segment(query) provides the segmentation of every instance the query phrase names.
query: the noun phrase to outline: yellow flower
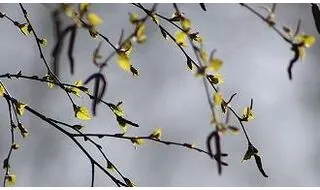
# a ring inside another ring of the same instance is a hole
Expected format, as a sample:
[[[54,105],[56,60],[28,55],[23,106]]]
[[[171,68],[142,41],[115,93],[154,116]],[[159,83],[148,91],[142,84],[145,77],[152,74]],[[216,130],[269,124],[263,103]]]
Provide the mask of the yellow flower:
[[[22,102],[18,102],[14,105],[16,106],[16,111],[18,114],[18,115],[22,116],[24,114],[25,108],[25,107],[28,105]]]
[[[187,32],[189,31],[191,26],[191,22],[190,19],[186,18],[182,18],[181,21],[181,25],[183,29]]]
[[[120,125],[119,125],[121,130],[123,134],[127,133],[128,129],[128,125],[125,123]]]
[[[89,4],[90,3],[80,3],[80,11],[82,12],[86,12],[88,10]]]
[[[144,139],[138,138],[132,138],[131,141],[135,146],[139,145],[143,145],[145,143]]]
[[[299,55],[300,58],[303,59],[305,58],[306,52],[305,50],[306,48],[302,46],[300,47],[298,47]]]
[[[91,118],[90,112],[89,111],[86,107],[82,106],[82,107],[74,105],[74,107],[75,117],[81,120],[90,120]]]
[[[161,139],[162,131],[162,129],[161,128],[157,128],[151,133],[150,138],[151,138],[159,140]]]
[[[196,41],[199,45],[202,45],[203,41],[203,36],[202,38],[199,34],[199,32],[197,32],[189,34],[189,36],[192,40]]]
[[[130,13],[129,18],[130,23],[133,24],[137,23],[140,19],[139,20],[139,15],[136,13]]]
[[[16,184],[16,175],[12,174],[8,175],[5,177],[7,182],[8,182],[8,185],[13,186]]]
[[[49,88],[53,88],[55,85],[55,84],[51,82],[55,82],[55,81],[52,75],[46,74],[43,78],[43,80],[48,81],[47,84]]]
[[[254,115],[252,109],[249,108],[251,107],[245,107],[243,111],[243,118],[247,120],[245,121],[253,120],[254,119]]]
[[[214,84],[222,84],[224,82],[221,74],[214,74],[213,76],[213,80]]]
[[[18,24],[18,26],[20,30],[24,35],[29,36],[27,35],[31,34],[31,30],[29,24],[27,23],[23,23],[25,24]]]
[[[123,52],[119,52],[118,55],[118,57],[117,62],[120,68],[127,72],[130,72],[131,64],[130,60],[127,54]]]
[[[183,47],[186,47],[187,45],[186,41],[187,37],[187,35],[182,31],[178,31],[176,34],[176,35],[175,39],[177,43]]]
[[[222,95],[218,92],[219,93],[215,93],[213,97],[213,98],[215,105],[221,105],[223,101],[223,99]]]
[[[214,58],[210,60],[209,63],[208,69],[211,69],[215,71],[221,70],[220,69],[222,66],[223,62],[222,60],[217,58]]]
[[[65,3],[63,3],[62,6],[62,8],[65,14],[69,17],[73,17],[74,11],[71,4]]]
[[[299,34],[295,37],[295,41],[296,39],[297,43],[301,43],[303,42],[305,47],[308,48],[309,48],[314,44],[316,39],[315,38],[314,36],[303,34]]]
[[[303,46],[299,46],[298,48],[299,52],[299,57],[302,59],[304,59],[306,52],[305,48],[309,48],[315,43],[315,39],[316,40],[314,36],[303,34],[298,34],[295,38],[296,43],[303,43]]]
[[[76,96],[81,97],[80,94],[81,90],[78,88],[77,87],[79,87],[83,86],[83,84],[82,80],[79,80],[75,82],[74,85],[75,86],[77,86],[75,87],[72,87],[69,89],[71,93],[75,94]]]
[[[158,25],[159,25],[159,20],[158,16],[153,14],[152,16],[152,20]]]
[[[112,106],[111,108],[115,115],[116,114],[117,116],[121,116],[121,117],[125,115],[124,111],[121,105],[122,104],[117,103],[119,104],[115,106]]]
[[[41,39],[39,39],[39,43],[45,47],[46,47],[48,43],[47,39],[43,38]]]
[[[136,35],[136,39],[138,43],[142,43],[146,40],[145,29],[145,27],[146,29],[145,24],[139,24],[138,26],[137,24]]]
[[[1,83],[0,84],[0,96],[4,96],[5,90],[5,89]]]
[[[92,26],[96,26],[102,24],[103,21],[101,17],[94,13],[90,13],[87,15],[87,19],[90,25]]]
[[[198,44],[202,44],[203,42],[203,37],[202,37],[198,35],[196,35],[194,39],[194,41],[198,42]]]

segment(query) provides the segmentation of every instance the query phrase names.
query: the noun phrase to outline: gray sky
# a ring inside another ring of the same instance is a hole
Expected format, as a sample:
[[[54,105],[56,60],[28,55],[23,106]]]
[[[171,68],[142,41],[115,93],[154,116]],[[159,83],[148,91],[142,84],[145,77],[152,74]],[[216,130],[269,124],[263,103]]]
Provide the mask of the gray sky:
[[[318,63],[320,48],[318,42],[308,51],[304,62],[298,61],[293,70],[293,81],[288,80],[286,68],[292,56],[290,48],[277,34],[258,18],[238,4],[207,4],[207,12],[202,12],[198,4],[179,4],[180,9],[192,20],[192,26],[205,38],[205,46],[208,51],[215,48],[219,51],[215,54],[225,62],[220,73],[225,77],[220,89],[227,97],[235,93],[239,93],[233,101],[233,106],[239,114],[253,97],[256,119],[245,125],[251,140],[260,151],[265,169],[270,178],[265,179],[259,172],[253,159],[242,163],[242,158],[246,150],[247,145],[243,134],[222,136],[222,149],[230,155],[225,160],[231,166],[224,168],[222,177],[217,174],[216,164],[205,155],[182,148],[162,145],[149,142],[135,150],[130,142],[106,138],[96,141],[102,144],[111,160],[117,165],[121,172],[141,186],[319,186],[320,167],[318,163],[319,153],[319,114],[320,80],[318,73],[320,67]],[[150,20],[147,24],[147,42],[136,47],[132,54],[132,61],[139,69],[140,75],[137,79],[120,70],[114,58],[105,71],[108,81],[108,88],[104,99],[111,102],[123,101],[127,117],[141,125],[139,129],[130,128],[128,135],[147,135],[155,128],[160,126],[163,130],[163,139],[194,143],[205,149],[205,139],[212,129],[210,122],[210,111],[201,79],[196,78],[186,70],[185,58],[173,42],[164,40],[158,29]],[[17,138],[21,148],[13,154],[11,162],[13,171],[17,176],[17,186],[90,186],[90,164],[84,154],[66,137],[45,123],[27,112],[22,121],[31,133],[27,139]],[[0,69],[1,73],[16,73],[21,70],[28,75],[45,75],[45,70],[33,39],[21,35],[18,30],[7,21],[1,20],[0,25]],[[49,90],[45,84],[21,80],[3,80],[13,96],[51,117],[72,123],[80,123],[73,116],[72,107],[62,90]],[[96,70],[91,61],[92,52],[100,41],[91,39],[87,31],[81,30],[78,34],[75,47],[75,75],[70,76],[68,61],[66,54],[67,48],[63,49],[61,64],[61,80],[70,83],[79,79],[85,79]],[[128,35],[133,29],[128,22],[128,12],[136,12],[137,8],[127,4],[94,4],[90,9],[104,18],[104,23],[99,27],[99,31],[116,42],[119,37],[119,31],[123,28]],[[284,25],[295,27],[298,19],[302,21],[301,30],[318,38],[309,4],[278,4],[276,21]],[[49,44],[44,53],[49,61],[53,42],[53,30],[49,10],[41,4],[26,4],[31,20],[38,34],[47,37]],[[113,114],[101,105],[98,109],[98,116],[89,122],[82,122],[86,127],[83,132],[115,133],[119,131]],[[6,103],[3,99],[0,103],[1,108],[0,113],[0,150],[1,160],[6,157],[9,145],[8,115]],[[20,21],[23,17],[17,4],[0,4],[0,10]],[[114,184],[97,169],[96,186],[110,186]],[[171,4],[160,4],[158,9],[161,14],[170,16],[173,11]],[[103,41],[103,54],[107,55],[112,49]],[[90,106],[88,98],[75,99],[80,104]],[[173,27],[161,21],[171,32],[175,31]],[[237,121],[233,118],[232,123],[239,127]],[[94,150],[89,148],[94,155],[98,155]],[[65,26],[69,21],[65,18]],[[0,179],[3,179],[3,170]]]

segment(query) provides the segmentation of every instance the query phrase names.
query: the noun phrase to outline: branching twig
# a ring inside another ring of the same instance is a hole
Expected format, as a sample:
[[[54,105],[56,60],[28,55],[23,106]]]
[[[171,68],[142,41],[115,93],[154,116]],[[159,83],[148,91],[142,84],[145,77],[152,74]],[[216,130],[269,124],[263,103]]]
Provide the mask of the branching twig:
[[[170,145],[185,148],[202,153],[216,160],[218,165],[218,173],[221,174],[223,166],[229,165],[221,159],[228,155],[221,152],[221,134],[219,130],[219,124],[217,118],[213,101],[211,98],[208,82],[217,94],[220,90],[212,81],[212,76],[204,72],[203,82],[206,96],[216,127],[215,131],[212,131],[207,139],[208,150],[198,148],[189,143],[184,143],[166,140],[161,140],[150,135],[144,136],[128,136],[123,134],[93,133],[82,133],[78,127],[81,125],[74,125],[58,120],[49,117],[37,111],[29,106],[24,105],[24,109],[53,127],[73,141],[76,145],[88,158],[91,165],[91,185],[93,188],[95,181],[95,170],[99,169],[107,176],[118,186],[133,186],[132,182],[126,177],[120,171],[111,161],[107,156],[101,145],[96,142],[94,138],[101,138],[105,137],[112,138],[134,142],[139,139],[142,139],[166,145]],[[45,66],[49,77],[29,76],[22,74],[21,71],[16,74],[12,74],[8,73],[0,75],[0,78],[17,79],[23,79],[56,85],[64,91],[65,91],[74,108],[75,104],[70,95],[71,88],[82,91],[92,100],[93,106],[93,114],[95,115],[96,106],[100,101],[107,106],[114,114],[118,122],[121,121],[136,127],[140,126],[115,113],[115,109],[120,103],[116,106],[103,100],[103,96],[107,83],[102,71],[113,56],[122,51],[123,46],[137,36],[138,27],[129,35],[123,41],[123,30],[122,30],[120,39],[117,45],[111,42],[111,39],[105,35],[95,30],[95,34],[103,39],[113,50],[106,58],[103,64],[94,64],[100,69],[86,80],[85,85],[92,79],[96,82],[93,95],[89,92],[87,87],[65,83],[62,83],[57,76],[58,72],[58,61],[65,36],[70,32],[71,33],[68,51],[68,56],[72,75],[74,71],[74,61],[73,52],[76,39],[76,33],[79,26],[89,31],[94,27],[83,20],[83,14],[75,15],[80,23],[74,23],[68,26],[61,32],[61,22],[57,17],[60,12],[57,10],[53,12],[53,16],[55,24],[57,42],[52,53],[54,68],[54,72],[52,72],[45,57],[40,43],[42,39],[38,36],[28,16],[27,9],[20,3],[20,8],[28,25],[28,31],[33,34],[41,59]],[[156,12],[157,4],[154,4],[150,10],[146,9],[142,4],[132,4],[147,14],[139,20],[139,24],[144,24],[151,17],[160,29],[162,35],[167,36],[175,43],[187,59],[188,65],[195,66],[198,70],[207,67],[199,54],[199,49],[194,42],[188,31],[181,27],[172,20]],[[18,125],[22,124],[18,118],[22,115],[17,113],[19,101],[16,98],[12,97],[0,79],[0,84],[5,90],[3,97],[7,100],[9,114],[11,138],[11,146],[5,162],[7,164],[5,176],[3,184],[5,187],[9,171],[9,163],[12,152],[15,147],[14,125],[13,114]],[[228,125],[230,112],[234,115],[239,122],[248,144],[248,149],[253,150],[257,165],[263,175],[267,176],[262,168],[261,158],[256,155],[257,151],[251,142],[243,123],[249,119],[239,115],[231,106],[230,103],[235,94],[227,101],[223,100],[223,107],[227,108],[225,120],[224,124]],[[155,20],[155,16],[159,17],[187,35],[189,42],[196,57],[195,62],[182,46],[168,30]],[[267,23],[287,42],[297,49],[292,50],[296,52],[300,44],[294,44],[294,42],[281,33],[279,29],[266,18],[247,5],[241,4]],[[98,162],[79,141],[82,137],[86,143],[90,143],[96,147],[106,163],[107,167],[103,164]],[[0,12],[0,17],[4,18],[16,26],[20,27],[20,23],[5,14]],[[108,171],[110,165],[121,177],[116,177]],[[176,3],[172,4],[177,15],[182,15]],[[211,139],[215,140],[215,154],[212,153],[211,146]],[[291,68],[296,60],[296,56],[289,67],[288,70],[290,77]],[[200,3],[201,9],[206,10],[205,4]],[[102,88],[98,88],[101,81],[103,83]],[[252,109],[252,99],[251,101],[250,109]],[[297,30],[301,27],[299,23]],[[273,10],[275,9],[275,4]]]
[[[52,121],[52,120],[28,106],[25,106],[25,109],[31,113],[52,126],[58,130],[62,133],[67,136],[74,142],[93,164],[103,171],[107,176],[109,176],[112,181],[118,186],[127,186],[126,184],[120,181],[113,176],[89,154],[89,152],[73,137],[71,133],[68,132]],[[14,98],[9,96],[10,95],[4,94],[4,98],[8,99],[7,100],[15,103],[19,101]]]
[[[186,33],[194,51],[197,58],[199,64],[196,63],[186,52],[183,48],[167,30],[160,24],[158,26],[162,33],[164,33],[170,37],[175,43],[183,53],[187,59],[188,60],[198,69],[202,67],[202,64],[200,59],[197,53],[196,48],[189,35],[180,27],[167,17],[163,16],[158,13],[156,13],[156,15],[165,20],[180,30]],[[252,144],[247,133],[245,128],[243,124],[243,118],[239,115],[236,112],[231,106],[229,103],[231,102],[229,100],[226,107],[233,113],[233,115],[236,117],[240,124],[241,128],[245,135],[248,145]],[[206,83],[204,83],[205,88],[207,97],[208,98],[208,102],[210,106],[212,113],[214,113],[213,108],[213,104],[210,99],[209,92],[206,86]],[[210,80],[209,76],[207,75],[206,74],[206,78],[209,82],[209,83],[216,93],[217,91],[218,93],[218,88],[214,86],[214,85]],[[139,8],[145,12],[150,16],[152,15],[140,4],[132,4],[135,6]],[[175,4],[174,6],[179,16],[179,11],[177,6]],[[219,174],[221,170],[220,166],[219,165]],[[220,163],[220,159],[218,157],[218,163]],[[227,102],[227,101],[223,100],[223,102]],[[218,141],[216,140],[216,142],[220,142]]]
[[[40,58],[42,59],[47,69],[48,74],[52,76],[59,84],[60,87],[65,90],[65,91],[73,106],[75,105],[75,104],[69,93],[61,84],[59,79],[58,78],[51,70],[43,53],[43,51],[40,44],[40,40],[41,40],[38,36],[28,17],[28,14],[26,10],[23,6],[22,3],[19,3],[21,9],[23,13],[24,17],[26,20],[29,26],[31,31],[32,31],[34,37],[40,54]]]
[[[299,47],[302,47],[304,44],[304,42],[296,42],[295,43],[294,38],[289,38],[284,35],[276,26],[276,25],[275,21],[271,21],[267,18],[269,17],[265,17],[248,5],[244,3],[240,3],[240,5],[246,8],[270,26],[281,38],[291,46],[291,50],[293,51],[294,55],[292,59],[291,59],[287,68],[288,76],[289,76],[289,80],[292,80],[292,69],[294,65],[298,60],[300,55],[299,51]],[[297,36],[300,28],[301,20],[299,20],[297,26],[295,33],[294,32],[294,37]]]

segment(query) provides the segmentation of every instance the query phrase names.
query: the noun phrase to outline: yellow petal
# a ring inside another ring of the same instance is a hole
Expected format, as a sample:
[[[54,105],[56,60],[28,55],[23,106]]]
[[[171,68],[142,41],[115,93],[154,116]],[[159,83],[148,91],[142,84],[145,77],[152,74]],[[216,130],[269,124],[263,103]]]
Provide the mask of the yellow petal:
[[[47,84],[49,88],[53,88],[55,85],[56,84],[52,83],[48,82]]]
[[[143,145],[145,143],[144,139],[139,139],[139,137],[136,141],[136,144],[139,145]]]
[[[80,94],[81,90],[78,88],[76,88],[82,86],[83,84],[82,80],[79,80],[75,82],[74,85],[75,86],[76,86],[78,87],[72,87],[69,89],[71,93],[75,94],[76,96],[81,97]]]
[[[143,145],[145,143],[144,139],[138,138],[132,138],[131,141],[134,145]]]
[[[90,25],[95,26],[102,24],[103,21],[101,17],[94,13],[90,13],[87,15],[87,19]]]
[[[223,75],[218,74],[214,74],[213,76],[215,81],[217,82],[214,84],[222,84],[224,82],[222,76]]]
[[[86,12],[88,10],[89,4],[90,3],[80,3],[80,11],[82,12]]]
[[[248,107],[245,107],[243,111],[243,118],[246,118],[249,122],[249,120],[253,120],[254,119],[254,115],[252,110]]]
[[[29,36],[27,35],[31,34],[30,30],[29,25],[28,23],[23,23],[25,24],[19,24],[18,26],[20,30],[24,35]]]
[[[43,38],[44,39],[40,39],[39,42],[39,43],[45,47],[46,47],[48,43],[47,39]]]
[[[83,107],[78,106],[74,106],[75,117],[81,120],[90,120],[91,118],[90,112],[89,111],[86,107],[82,106]]]
[[[51,82],[55,82],[55,81],[52,75],[46,74],[43,78],[43,80],[48,81],[47,84],[49,88],[53,88],[55,85],[55,84]]]
[[[298,47],[299,55],[300,58],[303,59],[305,58],[305,53],[306,55],[305,51],[305,47],[301,46],[302,47]]]
[[[131,65],[130,60],[127,54],[123,52],[119,52],[118,54],[118,58],[117,61],[120,68],[127,72],[130,72]]]
[[[136,13],[130,13],[129,19],[130,23],[134,24],[138,22],[139,20],[139,15]]]
[[[0,96],[4,96],[5,90],[2,84],[0,82]]]
[[[127,133],[128,129],[128,125],[126,124],[122,125],[120,125],[120,128],[123,134]]]
[[[152,19],[158,26],[159,24],[159,19],[157,15],[152,15]]]
[[[189,31],[191,26],[191,23],[190,19],[186,18],[182,18],[181,23],[182,28],[186,31]]]
[[[221,70],[220,69],[222,66],[223,62],[222,60],[217,58],[213,58],[212,61],[211,59],[208,67],[209,68],[215,71]]]
[[[162,129],[161,128],[157,128],[151,133],[150,137],[155,139],[160,140],[161,138],[162,133]]]
[[[202,37],[198,35],[196,35],[196,38],[195,36],[194,41],[199,42],[197,43],[201,45],[203,42],[203,37]]]
[[[307,35],[304,41],[306,47],[309,48],[315,43],[315,37],[311,36],[309,36]]]
[[[80,85],[81,87],[83,83],[82,80],[79,80],[75,82],[74,85],[79,87]]]
[[[117,116],[121,116],[121,117],[125,115],[124,111],[121,105],[122,104],[117,104],[119,105],[113,106],[111,108],[115,115],[116,114]]]
[[[28,105],[22,102],[18,102],[14,105],[16,105],[16,110],[18,114],[18,115],[22,116],[24,114],[25,108],[25,107]]]
[[[215,105],[221,105],[222,101],[223,103],[223,98],[221,94],[218,92],[219,93],[215,93],[213,97],[213,98]]]
[[[316,39],[315,38],[314,36],[303,34],[298,34],[295,38],[295,40],[299,43],[303,42],[305,47],[309,48],[314,44]]]
[[[141,43],[145,41],[146,40],[145,29],[145,27],[146,29],[145,24],[140,24],[136,27],[138,27],[136,33],[136,39],[138,43]]]
[[[176,33],[176,37],[175,39],[177,43],[183,47],[186,47],[187,45],[186,41],[187,37],[187,36],[183,31],[179,31]]]
[[[8,183],[8,185],[13,186],[16,184],[16,175],[12,174],[11,174],[9,175],[8,175],[5,177]]]
[[[62,3],[62,8],[65,14],[69,17],[73,17],[74,10],[73,9],[71,4],[64,3],[63,5]]]

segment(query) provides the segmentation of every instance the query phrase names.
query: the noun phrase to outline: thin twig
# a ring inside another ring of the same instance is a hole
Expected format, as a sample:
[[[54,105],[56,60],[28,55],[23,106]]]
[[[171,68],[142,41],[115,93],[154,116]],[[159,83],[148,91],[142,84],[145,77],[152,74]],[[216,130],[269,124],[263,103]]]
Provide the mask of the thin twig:
[[[37,34],[32,25],[28,17],[28,14],[26,10],[23,6],[22,3],[19,3],[21,9],[23,13],[24,17],[29,25],[34,37],[40,54],[40,58],[42,59],[44,63],[46,68],[47,68],[47,72],[58,82],[60,87],[65,90],[66,93],[68,97],[73,105],[74,106],[75,104],[69,93],[60,82],[60,80],[58,78],[51,70],[43,53],[43,51],[40,44],[40,39]]]
[[[112,181],[118,186],[127,186],[126,184],[120,181],[112,175],[98,162],[94,159],[82,145],[78,142],[76,138],[72,136],[72,134],[68,132],[55,123],[46,116],[35,110],[29,106],[25,106],[25,109],[31,113],[52,126],[71,139],[80,149],[87,157],[89,160],[89,161],[93,163],[108,176],[109,176]],[[4,93],[4,98],[13,102],[18,102],[18,100],[5,94]]]

